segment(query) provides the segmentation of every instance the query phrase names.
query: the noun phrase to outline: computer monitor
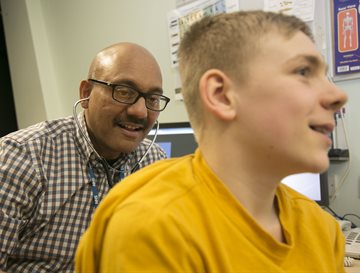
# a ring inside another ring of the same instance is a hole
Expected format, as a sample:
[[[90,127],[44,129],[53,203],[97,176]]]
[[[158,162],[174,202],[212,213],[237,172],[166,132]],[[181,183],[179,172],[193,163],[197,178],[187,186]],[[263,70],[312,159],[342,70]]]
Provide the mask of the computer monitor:
[[[321,174],[313,173],[301,173],[288,176],[283,179],[282,182],[311,199],[317,202],[321,206],[329,206],[329,196],[328,187],[327,172]]]
[[[193,153],[197,146],[195,139],[194,134],[189,122],[175,122],[171,123],[161,123],[159,126],[158,134],[155,142],[163,148],[166,153],[168,158],[173,157],[179,157],[184,155]],[[152,139],[155,133],[155,128],[149,132],[148,138]]]
[[[174,122],[172,123],[161,123],[159,126],[158,135],[156,141],[165,151],[168,157],[177,157],[192,153],[194,152],[197,146],[192,129],[189,122]],[[327,173],[319,174],[303,173],[301,174],[296,174],[285,178],[282,182],[313,200],[314,200],[321,206],[329,206],[329,199],[327,177]],[[149,134],[148,138],[152,139],[155,133],[154,128]]]

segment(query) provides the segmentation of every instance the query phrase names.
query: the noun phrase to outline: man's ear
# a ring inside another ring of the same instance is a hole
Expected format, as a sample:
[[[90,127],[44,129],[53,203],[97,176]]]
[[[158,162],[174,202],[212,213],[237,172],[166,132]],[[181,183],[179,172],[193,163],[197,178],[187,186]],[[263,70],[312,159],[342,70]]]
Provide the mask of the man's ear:
[[[79,90],[80,92],[80,99],[82,99],[89,98],[92,90],[92,84],[88,82],[90,81],[84,80],[82,80],[80,84]],[[81,102],[81,104],[82,108],[86,109],[88,108],[89,100],[85,100]]]
[[[210,111],[219,118],[223,120],[231,120],[236,116],[235,101],[233,89],[232,90],[233,85],[232,81],[221,71],[217,69],[212,69],[205,72],[200,79],[199,84],[200,96],[203,102],[205,108]]]

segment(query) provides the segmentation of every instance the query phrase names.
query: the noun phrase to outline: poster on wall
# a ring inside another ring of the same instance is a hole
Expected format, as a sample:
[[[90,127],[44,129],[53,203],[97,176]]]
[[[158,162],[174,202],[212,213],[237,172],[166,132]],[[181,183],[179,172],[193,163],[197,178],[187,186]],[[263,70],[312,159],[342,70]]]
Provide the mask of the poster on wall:
[[[180,41],[184,33],[192,24],[200,19],[205,16],[215,15],[221,13],[227,12],[231,12],[239,10],[239,4],[238,0],[195,0],[191,1],[186,1],[187,4],[173,10],[168,13],[168,29],[170,45],[171,59],[171,64],[173,68],[178,66],[177,54],[177,50],[179,46]]]
[[[300,18],[306,22],[314,21],[315,0],[264,0],[264,10],[267,11],[280,12],[288,15],[292,15],[296,16]]]
[[[170,53],[171,65],[175,70],[175,100],[182,100],[183,98],[181,92],[181,83],[178,68],[178,62],[177,53],[180,42],[186,30],[195,22],[206,16],[216,15],[222,13],[227,13],[239,10],[239,0],[177,0],[177,8],[168,13],[168,28],[170,47]]]
[[[332,16],[333,20],[333,32],[334,46],[333,50],[334,54],[334,75],[335,79],[344,76],[343,78],[356,78],[360,77],[360,60],[359,37],[359,28],[360,0],[333,0],[333,12]]]

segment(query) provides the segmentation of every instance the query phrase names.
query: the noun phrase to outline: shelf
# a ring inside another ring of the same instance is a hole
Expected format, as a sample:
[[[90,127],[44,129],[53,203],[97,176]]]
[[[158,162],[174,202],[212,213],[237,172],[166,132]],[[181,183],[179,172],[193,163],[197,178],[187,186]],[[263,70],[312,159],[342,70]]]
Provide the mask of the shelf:
[[[333,162],[342,162],[347,161],[350,159],[347,157],[329,157],[330,161]]]

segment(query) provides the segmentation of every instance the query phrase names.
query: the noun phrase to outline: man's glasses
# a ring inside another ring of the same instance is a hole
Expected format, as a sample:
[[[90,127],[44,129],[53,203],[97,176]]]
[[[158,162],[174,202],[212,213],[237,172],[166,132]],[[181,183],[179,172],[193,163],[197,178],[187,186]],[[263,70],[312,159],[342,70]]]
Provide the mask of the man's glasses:
[[[122,103],[131,105],[136,103],[142,96],[145,100],[145,104],[146,108],[150,110],[159,112],[164,110],[170,100],[169,98],[163,95],[151,93],[144,93],[130,86],[122,84],[115,84],[102,81],[94,79],[87,79],[90,81],[100,84],[108,86],[112,88],[112,98],[116,101]]]

